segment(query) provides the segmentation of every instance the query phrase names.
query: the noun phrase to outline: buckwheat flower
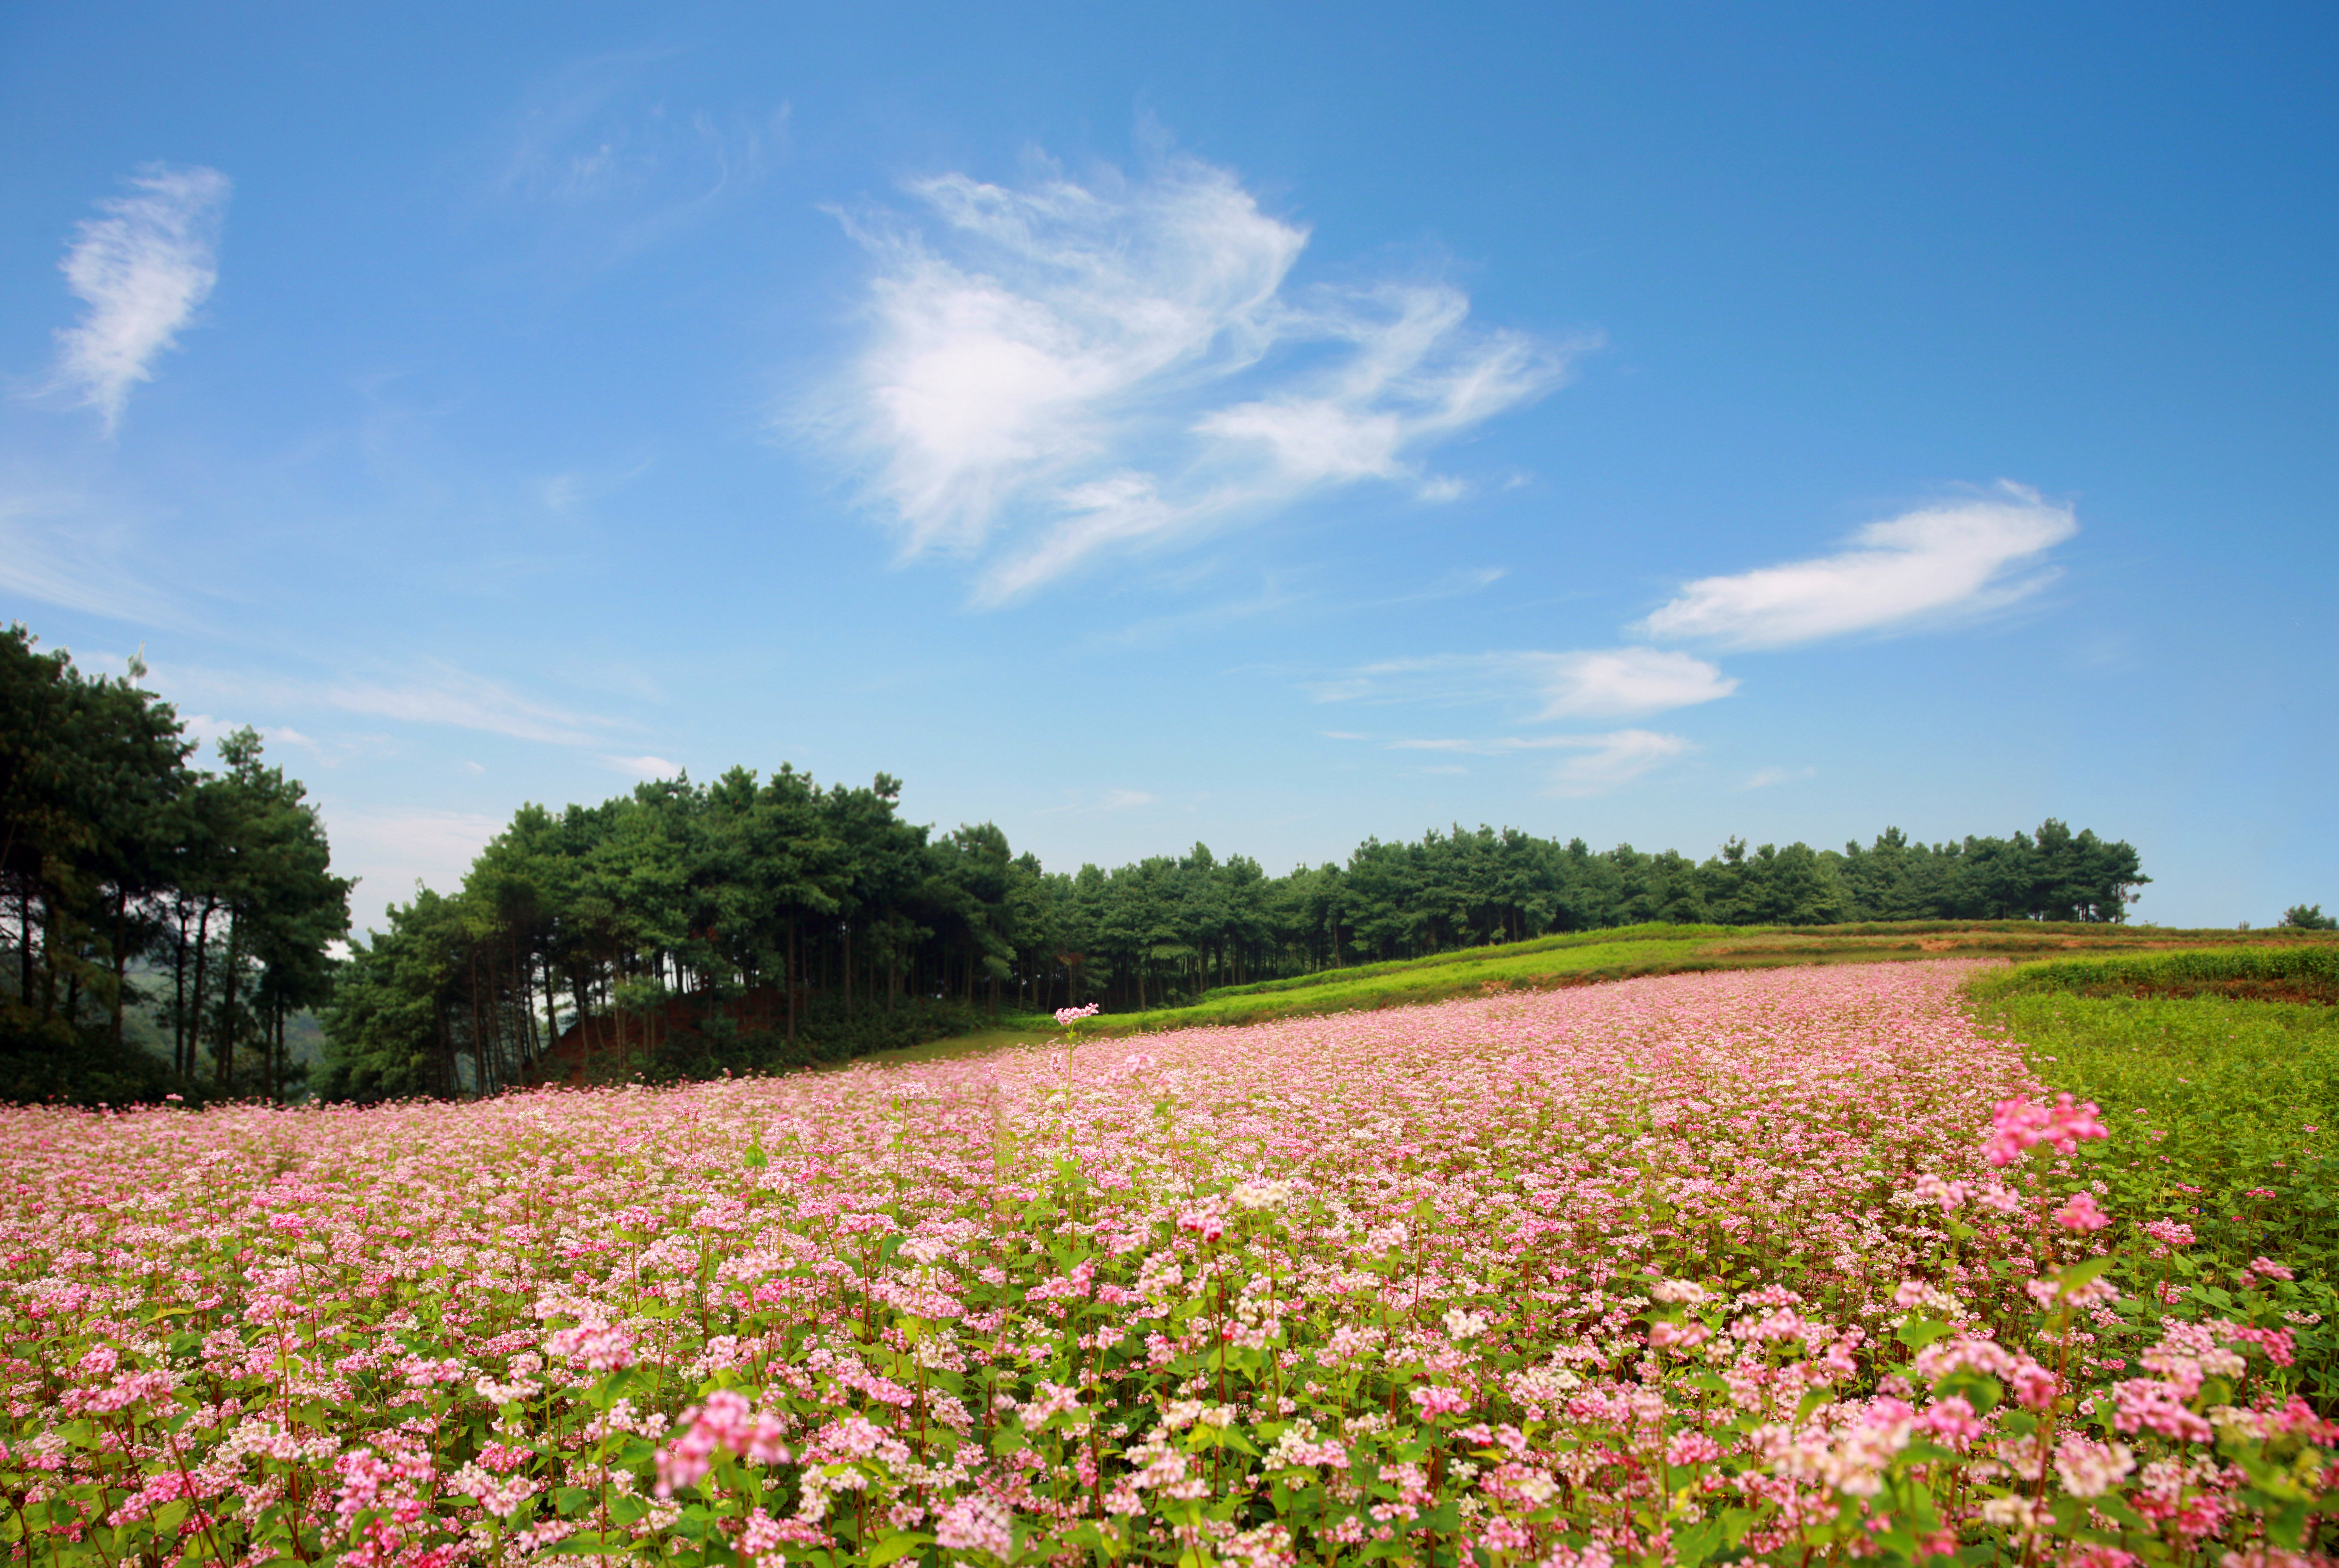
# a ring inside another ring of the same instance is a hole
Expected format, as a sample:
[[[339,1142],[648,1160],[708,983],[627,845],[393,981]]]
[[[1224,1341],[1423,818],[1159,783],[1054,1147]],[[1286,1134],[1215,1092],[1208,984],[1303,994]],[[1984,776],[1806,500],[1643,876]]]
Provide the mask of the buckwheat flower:
[[[2112,1223],[2111,1217],[2101,1209],[2092,1193],[2082,1190],[2055,1211],[2053,1217],[2057,1223],[2068,1229],[2080,1233],[2091,1233],[2107,1228]]]
[[[2125,1445],[2095,1441],[2074,1433],[2064,1437],[2055,1452],[2054,1465],[2064,1487],[2071,1495],[2085,1499],[2098,1498],[2135,1470],[2134,1454]]]
[[[2248,1267],[2250,1272],[2270,1280],[2288,1281],[2295,1278],[2294,1272],[2288,1267],[2264,1256],[2255,1257]]]
[[[1278,1208],[1289,1202],[1296,1189],[1296,1184],[1288,1180],[1253,1179],[1243,1182],[1233,1189],[1230,1198],[1237,1208],[1248,1210],[1257,1210]]]
[[[1946,1180],[1937,1175],[1928,1174],[1919,1178],[1912,1188],[1913,1195],[1920,1200],[1937,1205],[1943,1213],[1949,1213],[1962,1206],[1970,1195],[1971,1189],[1967,1182]]]
[[[1648,1343],[1653,1348],[1685,1351],[1693,1350],[1711,1338],[1711,1331],[1704,1324],[1694,1322],[1680,1324],[1660,1322],[1651,1326],[1648,1334]]]
[[[1456,1390],[1441,1386],[1415,1386],[1408,1391],[1408,1396],[1425,1419],[1435,1419],[1443,1415],[1462,1414],[1470,1408],[1470,1402]]]
[[[554,1332],[544,1340],[547,1353],[558,1359],[596,1373],[620,1370],[633,1364],[636,1336],[630,1328],[588,1324]]]
[[[1918,1425],[1940,1441],[1962,1453],[1985,1431],[1984,1425],[1965,1396],[1952,1395],[1936,1401],[1918,1416]]]
[[[2017,1401],[2026,1408],[2036,1411],[2048,1408],[2060,1393],[2061,1382],[2054,1373],[2028,1356],[2018,1360],[2008,1379]]]
[[[2018,1099],[2001,1100],[1995,1106],[1992,1129],[1984,1144],[1985,1156],[1993,1166],[2010,1165],[2028,1149],[2043,1141],[2066,1156],[2074,1152],[2078,1141],[2109,1136],[2102,1121],[2100,1108],[2092,1101],[2077,1103],[2067,1091],[2050,1107]]]
[[[1012,1514],[1003,1504],[987,1496],[974,1495],[961,1497],[943,1511],[936,1524],[936,1542],[946,1550],[983,1552],[1002,1561],[1010,1557],[1013,1550]]]
[[[1954,1298],[1937,1287],[1922,1280],[1906,1280],[1897,1287],[1892,1298],[1895,1307],[1904,1309],[1920,1308],[1939,1312],[1952,1311],[1956,1306]]]
[[[1177,1218],[1177,1228],[1179,1231],[1198,1236],[1206,1243],[1218,1241],[1225,1235],[1225,1221],[1221,1216],[1204,1210],[1187,1210],[1179,1213]]]
[[[1691,1466],[1709,1464],[1722,1456],[1721,1445],[1704,1432],[1685,1430],[1675,1434],[1668,1442],[1665,1453],[1666,1464],[1675,1466]]]
[[[449,1478],[449,1488],[455,1493],[474,1497],[488,1513],[507,1520],[530,1497],[541,1490],[539,1483],[522,1476],[498,1478],[475,1463],[465,1464]]]
[[[1489,1326],[1487,1319],[1483,1315],[1455,1307],[1444,1313],[1443,1324],[1449,1337],[1457,1342],[1465,1342],[1484,1335]]]

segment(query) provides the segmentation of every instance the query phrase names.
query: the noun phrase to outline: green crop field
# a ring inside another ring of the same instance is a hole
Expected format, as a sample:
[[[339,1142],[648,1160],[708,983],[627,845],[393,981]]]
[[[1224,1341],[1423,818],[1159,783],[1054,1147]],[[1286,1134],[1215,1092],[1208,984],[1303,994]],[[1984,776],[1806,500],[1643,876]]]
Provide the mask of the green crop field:
[[[1213,990],[1194,1005],[1105,1015],[1082,1026],[1084,1034],[1119,1034],[1265,1021],[1275,1019],[1426,1002],[1495,990],[1543,989],[1691,971],[1969,956],[2028,957],[2077,952],[2110,962],[2145,960],[2176,942],[2214,952],[2295,952],[2272,933],[2171,932],[2149,927],[2058,924],[2018,921],[1893,922],[1813,928],[1651,924],[1567,934]],[[2306,950],[2339,956],[2339,945],[2324,944]]]
[[[2194,1239],[2173,1247],[2140,1235],[2127,1255],[2131,1281],[2147,1303],[2163,1287],[2196,1292],[2209,1308],[2226,1310],[2240,1292],[2266,1286],[2250,1266],[2256,1257],[2278,1258],[2300,1277],[2279,1290],[2297,1296],[2299,1310],[2331,1318],[2339,1305],[2339,1006],[2266,998],[2314,993],[2339,974],[2339,943],[2324,942],[2082,958],[2025,964],[1979,981],[1970,991],[1978,1015],[2024,1045],[2034,1070],[2050,1085],[2101,1104],[2111,1137],[2083,1147],[2074,1163],[2107,1188],[2106,1203],[2126,1219],[2183,1227]],[[2300,1354],[2326,1395],[2339,1386],[2329,1323],[2302,1326]]]

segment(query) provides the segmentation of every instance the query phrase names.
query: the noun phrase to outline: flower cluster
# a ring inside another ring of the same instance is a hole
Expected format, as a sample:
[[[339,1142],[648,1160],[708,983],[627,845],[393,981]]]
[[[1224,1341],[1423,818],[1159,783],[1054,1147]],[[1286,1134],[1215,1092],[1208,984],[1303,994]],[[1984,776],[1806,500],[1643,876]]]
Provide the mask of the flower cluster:
[[[1482,1568],[1594,1568],[1630,1562],[2282,1562],[2318,1548],[2333,1430],[2303,1397],[2286,1267],[2260,1258],[2243,1290],[2188,1317],[2121,1293],[2113,1249],[2182,1247],[2181,1224],[2138,1228],[2054,1160],[2101,1129],[2094,1107],[2045,1097],[2008,1042],[1977,1031],[1957,1003],[1969,964],[1922,964],[1701,974],[1150,1038],[1141,1068],[1042,1046],[982,1058],[676,1088],[541,1091],[460,1105],[0,1114],[0,1537],[24,1563],[282,1561],[425,1568],[594,1554],[680,1565],[1435,1563]]]

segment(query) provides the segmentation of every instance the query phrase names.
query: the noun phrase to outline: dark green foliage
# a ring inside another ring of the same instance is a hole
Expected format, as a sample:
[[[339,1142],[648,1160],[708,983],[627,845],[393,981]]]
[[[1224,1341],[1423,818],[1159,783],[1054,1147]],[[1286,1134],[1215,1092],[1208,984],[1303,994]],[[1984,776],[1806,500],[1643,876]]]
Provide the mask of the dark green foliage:
[[[198,773],[187,765],[193,749],[172,708],[135,685],[142,664],[123,678],[85,678],[64,654],[43,654],[24,626],[0,629],[0,1096],[95,1101],[155,1098],[166,1092],[282,1095],[294,1078],[284,1040],[291,1018],[321,1001],[330,982],[329,947],[346,932],[349,881],[331,875],[324,832],[301,784],[262,764],[259,737],[244,729],[221,741],[222,774]],[[147,1006],[170,1057],[165,1063],[138,1045],[132,1021]]]
[[[2107,1206],[2129,1221],[2167,1220],[2188,1226],[2196,1242],[2172,1247],[2129,1241],[2122,1268],[2136,1297],[2182,1287],[2186,1315],[2233,1316],[2236,1299],[2260,1285],[2249,1265],[2263,1256],[2295,1270],[2299,1282],[2278,1287],[2296,1309],[2333,1317],[2339,1277],[2339,1007],[2218,993],[2218,983],[2307,983],[2339,968],[2339,943],[2309,949],[2259,947],[2026,964],[1973,986],[1977,1015],[2008,1031],[2047,1084],[2100,1103],[2110,1137],[2081,1145],[2071,1161],[2081,1179],[2101,1182]],[[2319,1399],[2339,1398],[2339,1351],[2327,1326],[2299,1329],[2299,1365]]]
[[[2242,996],[2263,995],[2280,1000],[2339,1001],[2339,942],[2291,946],[2236,945],[2215,949],[2096,956],[2028,963],[1984,983],[1979,991],[1993,996],[2036,992],[2069,992],[2085,995],[2183,995],[2210,993]]]
[[[1800,925],[1909,918],[2116,921],[2141,876],[2135,850],[2048,822],[2036,833],[1926,847],[1893,831],[1848,853],[1732,842],[1706,863],[1623,846],[1604,853],[1505,828],[1428,832],[1417,843],[1366,842],[1347,861],[1272,877],[1248,857],[1219,858],[1207,845],[1118,868],[1051,874],[988,823],[940,833],[900,819],[898,780],[825,789],[785,764],[769,778],[735,768],[710,784],[657,782],[594,807],[525,807],[480,855],[456,895],[421,894],[354,950],[329,1018],[324,1093],[352,1098],[479,1092],[530,1081],[774,1070],[918,1042],[1009,1009],[1036,1013],[1094,1000],[1114,1012],[1144,1013],[1224,991],[1501,945],[1513,952],[1559,935],[1637,925]]]
[[[2307,931],[2339,931],[2339,916],[2324,915],[2318,905],[2298,904],[2286,910],[2280,922],[2281,927]]]

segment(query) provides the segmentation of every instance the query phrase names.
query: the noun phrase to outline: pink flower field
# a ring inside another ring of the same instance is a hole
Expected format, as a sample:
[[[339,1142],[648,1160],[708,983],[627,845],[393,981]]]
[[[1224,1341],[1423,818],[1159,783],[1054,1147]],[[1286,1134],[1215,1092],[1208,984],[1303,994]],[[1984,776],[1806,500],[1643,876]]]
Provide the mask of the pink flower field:
[[[1364,1563],[1585,1565],[1712,1562],[2314,1562],[2333,1429],[2293,1393],[2280,1321],[2178,1319],[2120,1293],[2108,1268],[2141,1218],[2106,1212],[2069,1157],[2101,1129],[2092,1106],[2049,1099],[2010,1042],[1977,1033],[1957,1003],[1969,964],[1919,963],[1704,974],[783,1079],[352,1109],[0,1112],[4,1543],[15,1562],[493,1563],[583,1554],[689,1563]]]

